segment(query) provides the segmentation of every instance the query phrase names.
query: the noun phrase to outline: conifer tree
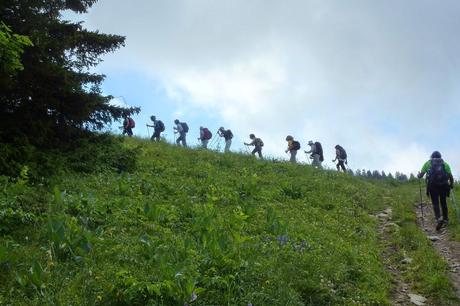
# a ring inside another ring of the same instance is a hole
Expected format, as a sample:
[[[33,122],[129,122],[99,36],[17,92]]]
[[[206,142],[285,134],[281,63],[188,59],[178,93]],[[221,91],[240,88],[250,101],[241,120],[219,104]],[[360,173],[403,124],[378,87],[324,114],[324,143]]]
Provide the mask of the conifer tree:
[[[24,69],[20,71],[6,84],[0,84],[0,141],[5,142],[13,141],[18,136],[35,144],[52,144],[55,139],[65,140],[83,130],[98,130],[115,120],[119,120],[125,115],[139,112],[140,108],[123,108],[109,103],[112,97],[103,95],[100,86],[105,76],[91,72],[91,69],[101,61],[100,56],[113,51],[124,45],[124,36],[102,34],[97,31],[89,31],[83,28],[82,23],[61,20],[61,12],[68,10],[84,14],[97,0],[60,0],[46,1],[24,0],[4,0],[0,8],[1,20],[11,28],[12,32],[29,37],[33,45],[25,48],[22,60]]]

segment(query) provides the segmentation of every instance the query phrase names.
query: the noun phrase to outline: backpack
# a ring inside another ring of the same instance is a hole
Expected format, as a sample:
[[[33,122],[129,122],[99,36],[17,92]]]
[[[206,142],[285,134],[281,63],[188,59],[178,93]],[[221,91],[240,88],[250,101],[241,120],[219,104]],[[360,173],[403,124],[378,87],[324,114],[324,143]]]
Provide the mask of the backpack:
[[[160,120],[158,120],[155,125],[155,129],[161,132],[163,132],[165,129],[164,123]]]
[[[212,134],[209,130],[208,128],[204,128],[203,131],[203,139],[206,140],[210,140],[212,138]]]
[[[128,127],[131,128],[135,128],[135,121],[130,117],[128,117]]]
[[[183,130],[184,133],[188,133],[189,129],[188,125],[186,124],[188,123],[183,122],[181,123]]]
[[[444,162],[442,158],[432,158],[431,161],[431,166],[428,171],[427,176],[428,185],[431,187],[441,187],[448,186],[448,181],[449,177],[444,165]]]
[[[299,142],[297,141],[293,141],[292,144],[292,150],[299,150],[301,147]]]
[[[320,142],[315,142],[315,154],[319,154],[320,156],[319,160],[322,162],[324,161],[324,158],[322,146]]]
[[[232,139],[233,138],[233,134],[231,130],[227,130],[226,133],[225,137],[226,136],[229,138],[227,139]]]
[[[347,158],[347,154],[344,148],[340,146],[339,145],[337,149],[339,152],[339,156],[337,156],[341,159],[346,160]]]
[[[259,138],[256,138],[255,143],[254,143],[256,146],[263,147],[264,145],[263,141]]]

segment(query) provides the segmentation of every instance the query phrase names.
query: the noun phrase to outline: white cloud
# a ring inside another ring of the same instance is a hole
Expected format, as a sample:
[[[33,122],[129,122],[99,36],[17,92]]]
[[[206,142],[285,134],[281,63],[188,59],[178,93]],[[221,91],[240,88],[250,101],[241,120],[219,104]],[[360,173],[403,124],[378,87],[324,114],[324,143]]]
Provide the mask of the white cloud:
[[[243,138],[252,131],[264,138],[267,153],[282,157],[286,134],[292,134],[305,144],[310,139],[322,141],[328,155],[327,160],[333,159],[333,145],[340,143],[348,150],[352,167],[404,171],[416,171],[434,149],[444,150],[455,166],[460,169],[459,144],[446,121],[459,118],[460,111],[458,83],[460,79],[460,38],[456,31],[460,26],[460,3],[452,0],[437,3],[417,0],[380,2],[359,0],[350,1],[294,0],[289,1],[243,0],[224,1],[198,0],[129,1],[113,0],[109,2],[100,0],[87,19],[90,27],[127,36],[127,46],[108,59],[101,69],[133,69],[162,83],[171,100],[176,101],[179,113],[184,113],[187,108],[197,108],[217,113],[225,125],[230,127]]]

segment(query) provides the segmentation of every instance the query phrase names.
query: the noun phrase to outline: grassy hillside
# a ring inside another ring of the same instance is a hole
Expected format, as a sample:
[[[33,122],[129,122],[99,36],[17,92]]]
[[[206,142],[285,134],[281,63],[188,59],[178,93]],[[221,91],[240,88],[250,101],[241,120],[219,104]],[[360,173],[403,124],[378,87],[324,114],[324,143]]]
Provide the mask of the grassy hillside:
[[[107,167],[85,172],[77,171],[74,167],[43,184],[28,181],[26,168],[17,180],[1,178],[0,243],[0,305],[41,305],[45,304],[82,305],[243,305],[388,305],[392,284],[381,257],[383,244],[376,230],[377,220],[371,215],[401,200],[408,201],[412,194],[381,183],[374,183],[334,172],[318,171],[308,167],[273,161],[259,161],[247,156],[191,150],[129,138],[125,144],[137,158],[136,170],[125,172],[135,167]],[[431,272],[440,262],[436,255],[430,253],[431,265],[419,267],[419,274],[439,275],[443,282],[447,281],[442,271]],[[406,223],[414,224],[409,208],[399,204],[398,218],[403,230]],[[407,275],[429,295],[438,288],[426,288],[427,280]],[[400,243],[403,251],[406,243],[397,239],[407,239],[404,232],[392,235],[395,244]],[[84,161],[92,152],[86,152],[78,162],[80,168],[88,168]],[[428,249],[428,244],[411,248],[415,252]],[[450,286],[439,297],[451,296]],[[415,241],[423,241],[424,236],[416,236]]]

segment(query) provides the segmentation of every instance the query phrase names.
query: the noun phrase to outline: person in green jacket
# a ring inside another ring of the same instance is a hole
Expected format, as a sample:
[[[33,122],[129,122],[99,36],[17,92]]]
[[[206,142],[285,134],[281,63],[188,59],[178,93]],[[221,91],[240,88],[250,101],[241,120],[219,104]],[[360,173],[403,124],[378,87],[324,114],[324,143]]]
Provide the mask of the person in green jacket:
[[[454,179],[449,164],[442,159],[440,152],[434,151],[431,156],[431,159],[426,162],[423,166],[420,173],[418,174],[418,178],[422,178],[426,173],[427,189],[427,193],[431,198],[434,211],[437,223],[436,230],[440,230],[443,226],[447,226],[448,222],[448,215],[447,200],[446,198],[450,196],[450,190],[453,189],[454,183]],[[441,204],[442,218],[441,217],[440,206]]]

